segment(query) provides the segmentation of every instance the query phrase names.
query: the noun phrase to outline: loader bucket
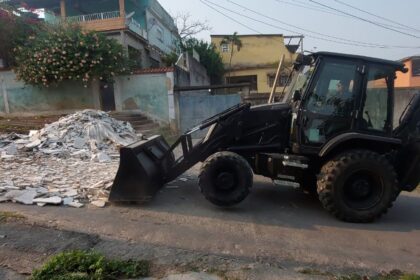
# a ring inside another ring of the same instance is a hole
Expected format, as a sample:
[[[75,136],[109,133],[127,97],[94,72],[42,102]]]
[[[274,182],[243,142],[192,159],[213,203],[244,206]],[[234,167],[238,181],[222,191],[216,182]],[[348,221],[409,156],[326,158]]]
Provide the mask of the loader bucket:
[[[154,136],[146,140],[139,141],[120,149],[120,163],[119,168],[110,192],[109,199],[110,202],[127,202],[146,201],[150,200],[165,183],[164,179],[167,171],[174,162],[174,157],[173,153],[166,154],[170,148],[162,136]]]

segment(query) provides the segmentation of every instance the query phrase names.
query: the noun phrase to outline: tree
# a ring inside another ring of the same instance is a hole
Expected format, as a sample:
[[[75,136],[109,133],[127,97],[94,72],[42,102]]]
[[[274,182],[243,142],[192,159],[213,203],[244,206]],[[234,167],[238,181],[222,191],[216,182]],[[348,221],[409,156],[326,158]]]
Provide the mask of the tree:
[[[205,31],[209,31],[212,29],[209,25],[207,19],[206,21],[194,20],[191,19],[191,14],[187,13],[178,13],[174,18],[175,23],[178,29],[178,32],[180,36],[182,41],[184,41],[191,38],[201,32]]]
[[[6,67],[12,67],[15,65],[15,61],[13,53],[13,49],[20,45],[22,45],[26,38],[34,34],[38,29],[42,28],[42,25],[35,14],[34,14],[29,11],[23,12],[11,5],[3,3],[0,3],[0,58],[3,59]]]
[[[51,25],[29,37],[27,42],[23,45],[17,47],[15,53],[17,65],[14,69],[18,79],[22,80],[27,84],[47,87],[52,84],[57,84],[65,80],[82,81],[85,86],[91,81],[95,79],[112,82],[115,75],[128,72],[130,68],[127,57],[124,53],[122,45],[115,40],[107,38],[105,35],[95,32],[82,30],[80,26],[71,24],[65,24],[61,25]]]
[[[242,42],[239,37],[237,32],[234,32],[233,35],[229,35],[224,37],[220,43],[220,45],[225,45],[225,44],[230,46],[230,51],[229,70],[229,79],[232,67],[232,61],[234,53],[235,46],[238,52],[241,50],[242,46]]]
[[[183,44],[182,49],[185,53],[185,51],[192,53],[194,49],[199,55],[201,64],[205,67],[210,78],[211,84],[219,84],[222,82],[224,73],[225,73],[224,66],[222,59],[215,45],[202,40],[198,40],[194,38],[186,39]]]
[[[170,52],[172,53],[166,54],[163,56],[162,57],[162,62],[168,67],[174,66],[178,60],[179,56],[180,55],[175,52]]]

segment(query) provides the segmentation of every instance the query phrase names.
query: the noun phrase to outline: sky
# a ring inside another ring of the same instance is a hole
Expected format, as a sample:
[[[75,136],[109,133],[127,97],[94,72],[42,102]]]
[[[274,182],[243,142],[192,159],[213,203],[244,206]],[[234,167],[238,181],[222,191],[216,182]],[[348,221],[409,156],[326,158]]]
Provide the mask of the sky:
[[[190,13],[193,20],[207,21],[213,30],[200,33],[196,37],[209,41],[211,34],[232,34],[236,31],[240,34],[262,34],[305,35],[303,46],[305,51],[329,51],[356,54],[396,60],[409,56],[420,54],[420,1],[415,0],[275,0],[159,0],[162,6],[172,15],[180,13]]]

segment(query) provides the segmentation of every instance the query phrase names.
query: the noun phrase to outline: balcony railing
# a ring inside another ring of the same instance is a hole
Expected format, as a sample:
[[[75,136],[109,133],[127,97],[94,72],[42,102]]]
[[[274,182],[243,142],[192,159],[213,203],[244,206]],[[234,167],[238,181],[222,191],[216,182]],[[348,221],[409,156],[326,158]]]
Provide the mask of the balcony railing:
[[[93,14],[81,15],[69,17],[67,17],[67,21],[74,22],[85,22],[89,21],[102,20],[115,18],[119,18],[120,16],[120,12],[118,11],[110,11],[112,12],[95,13]]]
[[[137,21],[132,18],[126,20],[126,24],[130,30],[136,33],[142,37],[147,40],[147,32]]]
[[[83,24],[86,24],[86,27],[89,28],[89,22],[96,21],[116,19],[123,19],[119,11],[110,11],[112,12],[107,12],[91,14],[82,15],[67,17],[65,21],[71,22],[75,22]],[[137,21],[131,18],[125,20],[125,27],[129,27],[127,28],[147,40],[147,32]],[[100,28],[100,31],[105,31],[106,27],[104,29]],[[97,24],[94,29],[98,30]],[[124,24],[124,21],[121,23]]]

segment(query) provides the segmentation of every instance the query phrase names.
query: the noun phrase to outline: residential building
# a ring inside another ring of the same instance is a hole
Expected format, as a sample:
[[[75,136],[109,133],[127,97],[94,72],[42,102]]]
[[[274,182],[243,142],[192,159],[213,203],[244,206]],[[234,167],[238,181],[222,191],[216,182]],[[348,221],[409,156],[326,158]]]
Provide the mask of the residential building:
[[[237,35],[243,45],[239,50],[234,46],[232,58],[231,45],[222,43],[224,38],[230,35],[211,35],[211,41],[217,48],[221,55],[227,71],[225,78],[227,84],[242,83],[246,82],[251,83],[251,93],[266,94],[270,92],[274,82],[279,62],[284,53],[285,58],[279,81],[278,86],[283,87],[287,85],[287,81],[290,71],[290,67],[297,56],[296,52],[299,48],[300,44],[303,39],[303,36],[284,36],[280,34],[260,34],[256,35]],[[295,44],[291,44],[292,41],[296,41],[296,39],[299,41]],[[285,45],[285,40],[289,41]]]
[[[404,63],[406,68],[408,68],[408,72],[407,73],[397,72],[397,77],[395,81],[395,87],[401,88],[405,88],[420,87],[420,56],[411,56],[401,59],[400,61]]]
[[[161,57],[166,54],[176,51],[179,39],[177,28],[172,18],[159,3],[157,0],[46,0],[24,0],[25,4],[31,8],[40,10],[47,22],[55,23],[60,21],[75,22],[79,23],[84,29],[97,31],[105,33],[108,37],[117,39],[126,49],[131,59],[135,60],[140,68],[158,67],[161,66]],[[19,0],[10,0],[12,1],[23,2]]]

